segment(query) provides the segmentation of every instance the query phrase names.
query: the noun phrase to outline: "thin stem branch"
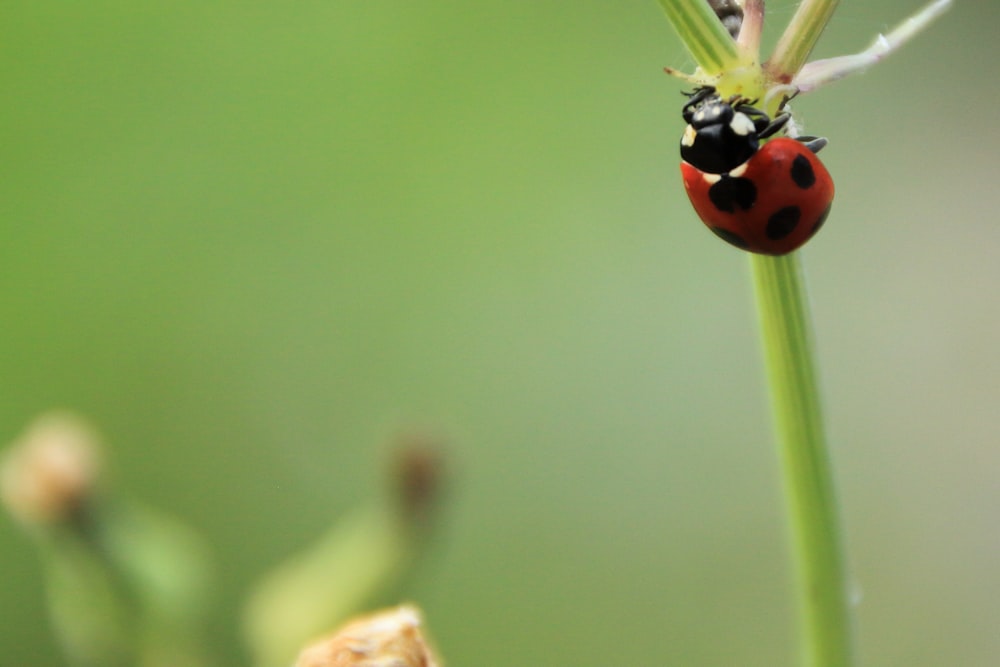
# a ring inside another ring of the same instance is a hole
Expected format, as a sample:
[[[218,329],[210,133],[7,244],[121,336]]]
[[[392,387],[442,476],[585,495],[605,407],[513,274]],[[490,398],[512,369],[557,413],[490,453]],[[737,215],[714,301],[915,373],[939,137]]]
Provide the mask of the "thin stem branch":
[[[803,0],[779,41],[771,57],[765,67],[774,80],[787,83],[802,68],[838,5],[839,0]]]
[[[798,252],[778,257],[751,255],[751,263],[781,463],[784,491],[788,509],[805,665],[809,667],[850,667],[853,663],[852,636],[847,577],[830,461],[825,440],[814,362],[809,316]]]
[[[887,34],[880,34],[869,48],[856,54],[815,61],[804,65],[792,82],[802,92],[808,92],[851,74],[862,71],[875,64],[900,48],[931,24],[952,6],[952,0],[934,0],[919,12],[908,18]]]
[[[744,4],[744,20],[737,41],[738,47],[753,54],[755,58],[759,57],[760,46],[764,22],[765,9],[764,0],[747,0]]]

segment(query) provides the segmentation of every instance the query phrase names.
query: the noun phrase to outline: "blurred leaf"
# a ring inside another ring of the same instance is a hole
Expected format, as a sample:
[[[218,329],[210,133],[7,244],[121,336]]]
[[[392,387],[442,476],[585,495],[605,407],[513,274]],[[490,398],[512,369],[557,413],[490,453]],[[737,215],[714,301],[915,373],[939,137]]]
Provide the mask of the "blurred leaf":
[[[248,603],[244,631],[259,667],[280,667],[289,663],[304,645],[365,608],[378,594],[387,590],[403,572],[413,555],[413,547],[401,525],[397,513],[381,507],[369,507],[345,517],[318,542],[280,566],[261,581]]]

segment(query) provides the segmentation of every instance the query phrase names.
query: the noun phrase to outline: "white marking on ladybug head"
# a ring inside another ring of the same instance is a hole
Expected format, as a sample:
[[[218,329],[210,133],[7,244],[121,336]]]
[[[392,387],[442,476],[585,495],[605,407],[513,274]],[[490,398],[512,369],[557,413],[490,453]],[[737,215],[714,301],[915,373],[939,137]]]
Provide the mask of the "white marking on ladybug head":
[[[694,145],[697,133],[697,132],[691,124],[687,125],[681,140],[681,145],[686,147],[690,147]]]
[[[744,113],[739,112],[734,114],[732,121],[730,123],[730,127],[735,134],[739,136],[747,136],[755,131],[755,127],[753,121]]]
[[[722,176],[719,174],[703,173],[702,176],[704,181],[710,185],[712,185],[721,180]]]
[[[716,104],[708,104],[701,107],[694,113],[693,118],[694,121],[701,124],[705,124],[716,121],[725,113],[725,109],[722,105]]]
[[[729,177],[737,178],[741,177],[745,172],[748,166],[748,161],[731,170],[729,173]]]

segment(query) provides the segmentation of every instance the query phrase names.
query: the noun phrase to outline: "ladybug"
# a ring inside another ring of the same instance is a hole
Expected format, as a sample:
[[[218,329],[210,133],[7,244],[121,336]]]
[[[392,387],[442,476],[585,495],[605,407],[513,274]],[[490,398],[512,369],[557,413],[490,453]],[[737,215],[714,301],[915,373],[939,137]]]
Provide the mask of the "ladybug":
[[[684,161],[705,172],[719,174],[728,172],[749,160],[758,149],[761,140],[771,136],[783,128],[790,118],[790,114],[783,113],[772,121],[764,112],[752,106],[751,102],[737,96],[724,101],[712,87],[703,87],[690,94],[689,99],[682,110],[683,119],[688,123],[680,143],[681,156]]]
[[[772,139],[761,146],[759,141],[779,131],[790,120],[787,112],[772,120],[749,101],[737,97],[724,102],[712,88],[703,88],[692,94],[682,113],[688,124],[681,142],[681,169],[686,191],[699,217],[720,238],[741,249],[766,255],[783,255],[800,247],[818,231],[828,216],[834,195],[832,178],[815,153],[827,144],[825,139],[813,137]]]

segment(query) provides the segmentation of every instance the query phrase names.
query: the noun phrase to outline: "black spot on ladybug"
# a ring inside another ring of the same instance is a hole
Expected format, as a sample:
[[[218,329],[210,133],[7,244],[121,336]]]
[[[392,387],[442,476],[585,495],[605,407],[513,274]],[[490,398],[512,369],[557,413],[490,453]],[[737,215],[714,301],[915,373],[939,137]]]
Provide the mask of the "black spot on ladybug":
[[[820,215],[814,224],[810,235],[815,234],[822,227],[826,220],[829,214],[832,207],[832,202],[826,208]]]
[[[711,186],[708,191],[709,199],[718,210],[734,214],[737,205],[746,211],[752,207],[757,197],[757,189],[751,180],[744,178],[734,178],[723,175],[720,180]]]
[[[795,229],[799,222],[801,215],[801,209],[796,206],[790,206],[780,209],[769,217],[765,230],[766,235],[769,239],[777,241],[786,237]]]
[[[796,185],[803,189],[809,189],[816,181],[814,171],[809,161],[805,156],[800,154],[795,157],[791,167],[790,174],[793,181]]]
[[[748,243],[739,235],[733,232],[723,228],[714,226],[710,226],[709,229],[723,240],[739,248],[744,249],[748,249]]]

